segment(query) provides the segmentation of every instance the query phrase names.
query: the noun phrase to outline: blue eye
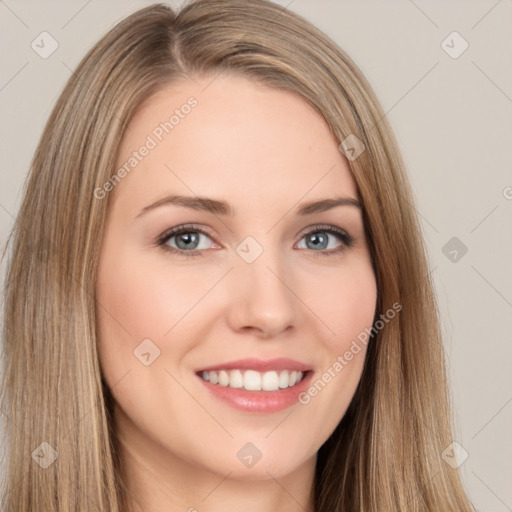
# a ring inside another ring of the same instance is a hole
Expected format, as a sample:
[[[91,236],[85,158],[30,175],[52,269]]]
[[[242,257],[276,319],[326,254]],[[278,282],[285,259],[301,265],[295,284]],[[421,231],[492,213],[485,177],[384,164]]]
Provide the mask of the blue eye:
[[[199,243],[202,236],[207,236],[202,231],[196,230],[192,231],[188,230],[186,231],[182,231],[170,236],[166,243],[167,245],[171,239],[176,238],[175,243],[178,249],[187,251],[192,250],[198,250]]]
[[[348,248],[353,245],[353,239],[349,234],[342,230],[333,226],[315,226],[314,229],[309,231],[303,235],[303,239],[306,239],[306,248],[310,249],[314,252],[319,252],[320,254],[325,256],[335,254]],[[329,247],[330,238],[336,238],[341,241],[341,245],[334,247]],[[318,247],[321,251],[316,250]]]
[[[157,241],[157,245],[161,247],[163,250],[188,257],[202,255],[203,249],[208,249],[208,243],[206,246],[200,247],[201,238],[205,237],[211,239],[210,235],[205,231],[196,225],[189,224],[187,225],[181,225],[171,229],[162,234]],[[171,239],[175,239],[174,243],[176,246],[170,245]]]
[[[171,229],[162,234],[155,243],[164,250],[189,257],[196,256],[202,256],[205,249],[209,248],[208,242],[201,247],[201,240],[203,237],[212,240],[211,236],[205,231],[198,226],[190,224],[191,225],[181,225]],[[302,234],[301,239],[306,239],[306,249],[313,253],[319,253],[316,255],[328,256],[339,253],[352,246],[354,241],[353,237],[343,230],[334,226],[328,225],[317,225],[308,231]],[[337,247],[329,247],[331,238],[337,238],[340,243]]]

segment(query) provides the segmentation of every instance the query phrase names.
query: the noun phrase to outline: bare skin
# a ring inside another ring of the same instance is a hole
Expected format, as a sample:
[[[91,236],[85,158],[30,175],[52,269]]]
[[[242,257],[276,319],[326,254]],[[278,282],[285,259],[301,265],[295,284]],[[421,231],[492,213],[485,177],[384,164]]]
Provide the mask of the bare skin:
[[[298,216],[297,209],[305,202],[338,197],[357,198],[357,190],[346,161],[323,119],[302,99],[289,92],[268,88],[240,77],[219,76],[206,89],[211,77],[172,84],[149,100],[134,117],[124,137],[118,164],[120,168],[150,135],[158,143],[113,190],[98,272],[97,290],[101,364],[104,377],[116,400],[115,419],[132,492],[147,512],[173,511],[226,512],[313,511],[313,483],[317,451],[335,429],[350,403],[361,376],[366,350],[362,350],[337,373],[332,371],[333,364],[363,329],[371,327],[375,312],[377,291],[360,208],[345,204],[320,213]],[[331,367],[331,380],[306,404],[297,402],[278,413],[258,413],[239,410],[213,396],[196,373],[197,368],[249,357],[264,359],[287,357],[310,365],[317,380]],[[236,213],[232,217],[166,203],[140,215],[142,209],[171,194],[202,196],[228,202]],[[198,104],[159,142],[152,131],[193,95]],[[166,251],[155,242],[167,229],[190,222],[207,231],[207,235],[188,229],[199,237],[195,245],[181,233],[164,242],[181,254]],[[145,338],[159,348],[161,354],[147,367],[133,353]],[[236,248],[250,235],[264,251],[250,264],[240,256]],[[242,462],[236,453],[250,441],[263,455],[251,468]],[[317,224],[338,227],[354,239],[350,247],[336,234],[315,229]],[[201,254],[186,257],[192,249]]]

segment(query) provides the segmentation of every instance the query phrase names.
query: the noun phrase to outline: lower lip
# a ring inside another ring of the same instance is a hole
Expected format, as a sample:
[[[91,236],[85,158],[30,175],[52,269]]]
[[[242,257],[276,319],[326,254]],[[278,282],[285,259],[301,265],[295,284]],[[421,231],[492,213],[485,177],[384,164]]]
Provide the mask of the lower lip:
[[[273,391],[248,391],[243,388],[232,388],[228,386],[223,386],[206,381],[198,375],[197,376],[206,387],[210,393],[237,409],[250,412],[263,413],[273,413],[281,411],[297,403],[299,395],[308,388],[312,379],[313,371],[308,371],[299,383],[290,387]]]

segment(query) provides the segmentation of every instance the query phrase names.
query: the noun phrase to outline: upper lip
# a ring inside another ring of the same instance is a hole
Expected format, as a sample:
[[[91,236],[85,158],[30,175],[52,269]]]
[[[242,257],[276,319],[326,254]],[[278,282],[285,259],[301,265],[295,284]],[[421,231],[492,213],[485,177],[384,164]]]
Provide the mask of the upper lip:
[[[198,369],[196,373],[200,373],[203,371],[213,371],[234,369],[251,370],[259,371],[261,372],[275,370],[293,370],[305,372],[312,369],[310,365],[288,358],[278,358],[265,360],[254,358],[246,358],[222,363]]]

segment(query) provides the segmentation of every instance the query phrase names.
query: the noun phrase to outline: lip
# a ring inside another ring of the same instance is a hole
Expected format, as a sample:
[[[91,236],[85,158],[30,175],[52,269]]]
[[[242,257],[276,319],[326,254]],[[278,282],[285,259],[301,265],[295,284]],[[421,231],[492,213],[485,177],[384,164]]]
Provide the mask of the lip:
[[[288,358],[277,358],[266,360],[255,358],[245,358],[231,361],[197,369],[195,373],[199,374],[204,371],[213,371],[239,369],[244,370],[253,370],[261,372],[276,370],[293,370],[305,372],[312,370],[311,366],[301,362]]]
[[[287,388],[271,391],[250,391],[240,388],[232,388],[228,386],[223,386],[206,381],[197,373],[196,376],[206,388],[207,391],[216,398],[236,409],[246,412],[268,414],[279,412],[297,403],[299,399],[299,395],[307,390],[313,378],[314,372],[311,370],[305,373],[301,381],[297,384]]]

